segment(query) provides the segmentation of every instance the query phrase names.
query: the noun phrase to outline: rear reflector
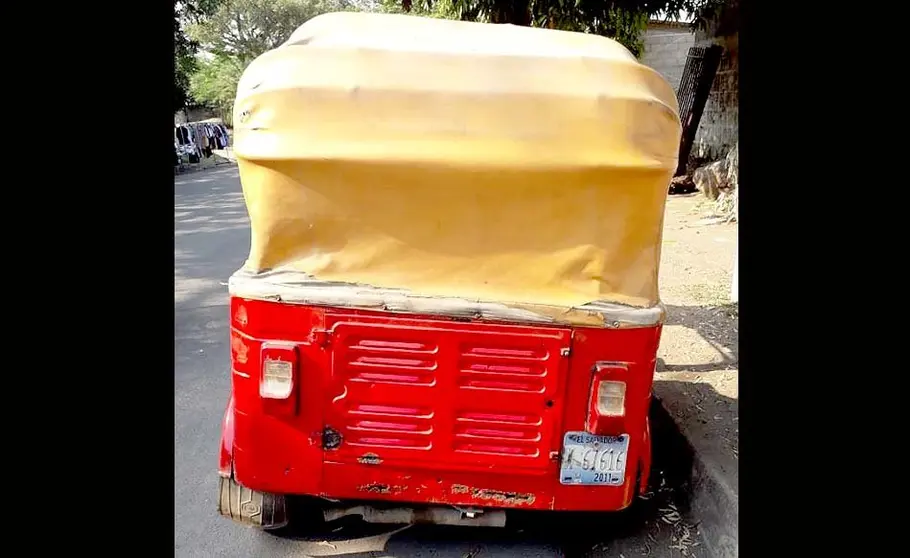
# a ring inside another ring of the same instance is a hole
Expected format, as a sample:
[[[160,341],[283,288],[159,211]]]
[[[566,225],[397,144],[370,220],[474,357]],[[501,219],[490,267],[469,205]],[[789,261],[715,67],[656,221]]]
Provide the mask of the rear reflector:
[[[262,347],[262,373],[260,383],[260,396],[269,399],[287,399],[293,394],[297,364],[296,346],[292,344],[279,343],[264,343]]]
[[[597,393],[597,412],[602,416],[609,416],[616,417],[625,415],[625,398],[626,386],[625,382],[617,381],[601,381],[598,386]]]
[[[624,423],[626,415],[626,401],[627,383],[629,376],[629,368],[628,363],[620,362],[597,362],[594,366],[586,423],[587,432],[597,435],[618,435],[627,431]]]

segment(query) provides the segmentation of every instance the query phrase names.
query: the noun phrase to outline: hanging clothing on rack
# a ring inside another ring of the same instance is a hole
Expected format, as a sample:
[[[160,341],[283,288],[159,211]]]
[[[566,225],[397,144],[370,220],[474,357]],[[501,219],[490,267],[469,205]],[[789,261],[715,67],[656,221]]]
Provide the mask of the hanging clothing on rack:
[[[227,148],[230,144],[230,137],[227,129],[225,125],[221,124],[219,127],[221,131],[224,143],[225,148]]]
[[[203,149],[203,153],[206,158],[210,158],[213,153],[213,143],[210,139],[208,125],[204,125],[201,130],[201,138]]]
[[[190,142],[189,129],[185,126],[177,126],[175,129],[175,136],[179,145],[185,145]]]
[[[220,135],[220,131],[217,126],[213,125],[211,130],[213,143],[216,145],[217,149],[225,149]]]
[[[175,126],[175,155],[178,159],[187,160],[191,163],[198,163],[203,158],[209,158],[213,156],[215,150],[225,149],[229,144],[229,138],[226,127],[222,123],[204,122],[191,122]]]
[[[203,125],[194,125],[194,139],[200,153],[204,153],[206,147],[205,144],[205,136],[204,132]]]

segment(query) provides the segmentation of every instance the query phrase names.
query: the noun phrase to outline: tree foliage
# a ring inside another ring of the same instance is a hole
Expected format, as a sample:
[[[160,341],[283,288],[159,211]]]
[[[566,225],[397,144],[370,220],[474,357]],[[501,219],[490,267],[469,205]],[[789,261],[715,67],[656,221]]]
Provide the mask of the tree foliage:
[[[175,2],[174,19],[173,23],[174,31],[174,83],[173,106],[174,112],[182,109],[186,104],[188,95],[189,77],[195,68],[195,59],[196,45],[187,38],[182,28],[183,15],[179,3]]]
[[[197,68],[195,56],[198,50],[198,43],[189,38],[185,32],[185,26],[190,23],[199,21],[214,12],[221,0],[175,0],[173,25],[174,37],[174,88],[173,107],[176,112],[185,107],[189,99],[188,91],[190,83],[190,77]]]
[[[217,3],[214,10],[196,19],[187,25],[187,32],[190,39],[209,55],[208,59],[196,59],[194,72],[189,80],[189,90],[194,100],[229,114],[236,92],[237,83],[245,67],[259,55],[282,44],[304,22],[322,13],[352,9],[351,0],[209,0]]]
[[[179,21],[175,13],[174,28],[174,79],[173,110],[177,111],[183,108],[186,104],[188,96],[189,77],[195,69],[195,60],[194,58],[195,50],[180,28]]]
[[[190,91],[193,98],[211,107],[225,111],[229,111],[233,103],[237,84],[245,66],[237,59],[222,55],[216,55],[210,60],[199,60],[197,69],[190,78]]]
[[[175,110],[179,110],[190,101],[228,110],[235,94],[237,81],[244,68],[258,55],[283,43],[297,27],[318,14],[333,11],[352,10],[402,12],[431,17],[544,27],[605,35],[616,39],[638,56],[642,51],[641,35],[649,18],[677,19],[684,11],[695,16],[694,26],[705,29],[707,21],[721,22],[714,32],[725,33],[738,23],[738,0],[185,0],[175,0],[174,32],[175,40]],[[200,50],[209,54],[208,58],[200,59],[196,56]]]
[[[730,3],[738,4],[738,0],[466,0],[384,0],[383,7],[388,11],[395,11],[390,4],[404,12],[456,19],[541,27],[598,34],[613,38],[626,46],[637,56],[641,54],[642,46],[641,35],[650,18],[678,19],[685,12],[695,16],[695,26],[702,27],[709,18]]]
[[[474,18],[461,18],[453,3],[453,0],[437,0],[429,2],[425,1],[411,2],[407,0],[381,0],[379,6],[379,10],[385,13],[394,13],[401,14],[405,13],[425,17],[431,17],[443,19],[459,19],[474,20]]]
[[[350,4],[342,0],[223,0],[214,14],[188,28],[189,36],[196,41],[207,51],[219,56],[229,57],[247,64],[261,54],[282,44],[298,27],[311,18],[323,13],[348,9]]]

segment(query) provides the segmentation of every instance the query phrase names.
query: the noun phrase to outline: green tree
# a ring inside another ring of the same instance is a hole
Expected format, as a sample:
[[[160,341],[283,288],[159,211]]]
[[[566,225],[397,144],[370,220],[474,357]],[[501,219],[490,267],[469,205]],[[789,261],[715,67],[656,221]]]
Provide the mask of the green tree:
[[[194,99],[209,106],[220,110],[228,119],[233,103],[237,85],[245,66],[237,59],[222,55],[216,55],[210,60],[198,60],[197,68],[190,78],[189,89]]]
[[[189,89],[195,101],[220,110],[229,119],[238,81],[245,67],[259,55],[282,44],[298,27],[311,18],[326,12],[353,9],[349,0],[220,0],[212,13],[197,18],[186,27],[190,39],[211,56],[208,60],[196,59],[194,71],[188,81]]]
[[[188,90],[190,83],[190,77],[196,69],[196,54],[198,50],[198,44],[187,36],[184,28],[187,24],[198,21],[214,12],[221,0],[195,0],[183,1],[175,0],[173,25],[174,37],[174,88],[173,107],[175,112],[184,108],[189,100]]]
[[[343,0],[223,0],[214,14],[188,27],[188,35],[207,51],[217,56],[225,56],[247,64],[261,54],[282,44],[298,27],[311,18],[323,13],[350,9],[350,3]]]
[[[476,20],[474,17],[462,18],[460,13],[456,9],[452,0],[419,1],[415,3],[408,0],[381,0],[378,9],[385,13],[392,13],[399,14],[406,13],[419,16],[446,19],[457,19]]]
[[[180,23],[175,15],[174,26],[174,82],[173,109],[175,112],[181,110],[186,104],[188,97],[189,77],[195,69],[195,50],[193,46],[180,29]]]
[[[642,53],[641,34],[651,17],[678,18],[684,11],[694,15],[696,26],[703,27],[706,20],[730,3],[738,4],[738,0],[501,0],[399,0],[384,0],[384,8],[391,4],[400,5],[401,11],[421,15],[433,14],[456,19],[552,28],[598,34],[614,38],[638,56]]]

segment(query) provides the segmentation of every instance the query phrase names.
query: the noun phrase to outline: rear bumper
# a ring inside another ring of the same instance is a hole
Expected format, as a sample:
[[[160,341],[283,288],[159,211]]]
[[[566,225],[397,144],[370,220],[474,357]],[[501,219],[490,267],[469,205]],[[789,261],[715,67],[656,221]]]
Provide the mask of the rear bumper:
[[[578,511],[618,511],[630,506],[637,492],[646,485],[651,451],[649,438],[639,440],[638,461],[628,467],[624,484],[616,487],[565,486],[558,482],[558,462],[541,474],[517,474],[507,471],[476,472],[421,467],[405,468],[381,464],[355,464],[332,462],[332,452],[318,448],[318,436],[303,434],[268,416],[253,416],[235,412],[232,399],[228,406],[223,424],[219,473],[223,476],[233,475],[240,484],[251,489],[271,493],[305,495],[345,501],[381,501],[417,505],[450,505],[483,508]],[[269,432],[267,436],[243,437],[243,431]],[[236,445],[235,431],[247,442],[245,447]]]
[[[626,508],[647,477],[650,451],[646,420],[660,327],[622,328],[574,327],[464,320],[381,311],[361,311],[231,298],[231,361],[232,397],[225,416],[220,471],[247,488],[263,492],[305,495],[334,499],[538,510],[608,511]],[[589,429],[630,436],[625,477],[618,486],[561,485],[559,469],[564,433]],[[259,390],[263,363],[274,339],[295,345],[292,397],[281,401],[263,398]],[[625,411],[620,421],[589,426],[594,375],[600,380],[607,378],[626,383]],[[324,429],[337,434],[323,439]]]

